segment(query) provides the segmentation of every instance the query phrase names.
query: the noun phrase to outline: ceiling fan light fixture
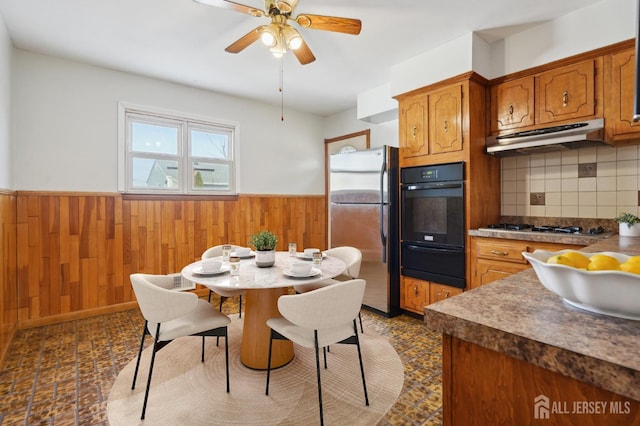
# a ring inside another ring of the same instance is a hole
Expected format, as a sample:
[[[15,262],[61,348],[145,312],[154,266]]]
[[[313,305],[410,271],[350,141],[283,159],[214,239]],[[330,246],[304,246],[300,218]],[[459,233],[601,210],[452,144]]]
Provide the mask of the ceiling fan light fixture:
[[[266,46],[270,47],[274,47],[278,42],[279,32],[277,28],[273,23],[269,25],[264,27],[260,31],[260,39],[262,43]]]
[[[287,47],[292,50],[296,50],[302,45],[303,41],[302,37],[300,35],[297,30],[292,27],[287,25],[283,30],[283,34],[286,42]]]

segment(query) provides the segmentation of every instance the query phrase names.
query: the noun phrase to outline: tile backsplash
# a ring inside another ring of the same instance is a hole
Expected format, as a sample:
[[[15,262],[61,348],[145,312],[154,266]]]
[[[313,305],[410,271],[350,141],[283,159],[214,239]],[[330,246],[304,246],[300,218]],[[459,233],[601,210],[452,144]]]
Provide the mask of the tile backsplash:
[[[590,218],[612,219],[622,212],[628,212],[640,216],[639,207],[640,172],[639,170],[640,146],[610,147],[599,147],[514,157],[502,157],[501,162],[501,211],[503,216],[524,216]]]

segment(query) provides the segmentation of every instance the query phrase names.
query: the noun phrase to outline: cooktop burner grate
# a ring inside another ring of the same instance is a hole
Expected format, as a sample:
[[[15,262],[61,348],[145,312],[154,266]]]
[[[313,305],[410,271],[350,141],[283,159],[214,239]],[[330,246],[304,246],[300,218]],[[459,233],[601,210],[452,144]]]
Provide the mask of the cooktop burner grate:
[[[487,226],[490,229],[496,229],[516,231],[527,231],[548,233],[577,234],[599,235],[605,232],[604,228],[600,226],[596,227],[592,227],[585,231],[579,226],[562,226],[540,225],[536,225],[516,223],[499,223],[497,224],[491,224]]]

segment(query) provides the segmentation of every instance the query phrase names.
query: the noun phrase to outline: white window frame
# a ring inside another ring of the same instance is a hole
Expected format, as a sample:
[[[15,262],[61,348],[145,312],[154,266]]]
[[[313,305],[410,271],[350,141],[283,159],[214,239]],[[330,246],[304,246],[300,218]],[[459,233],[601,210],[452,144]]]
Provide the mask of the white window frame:
[[[239,191],[239,155],[239,127],[238,123],[225,120],[207,118],[153,107],[137,105],[125,102],[118,102],[118,191],[127,194],[184,195],[193,195],[222,196],[237,195]],[[178,155],[156,154],[148,154],[132,151],[130,141],[130,119],[140,122],[176,127],[178,131]],[[133,188],[132,167],[132,160],[133,156],[157,159],[177,160],[180,166],[179,184],[177,188]],[[206,158],[191,156],[191,130],[202,130],[206,131],[217,130],[224,133],[228,132],[230,137],[229,160]],[[194,161],[210,162],[226,164],[230,167],[229,190],[211,190],[192,187],[192,166]]]

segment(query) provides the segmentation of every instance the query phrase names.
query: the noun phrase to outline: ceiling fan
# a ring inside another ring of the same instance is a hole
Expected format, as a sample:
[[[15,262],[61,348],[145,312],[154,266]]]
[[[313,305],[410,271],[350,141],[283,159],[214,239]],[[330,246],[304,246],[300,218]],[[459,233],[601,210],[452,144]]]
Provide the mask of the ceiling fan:
[[[290,25],[288,21],[295,21],[301,28],[305,28],[359,35],[361,28],[361,21],[356,19],[308,14],[300,14],[294,17],[292,15],[299,0],[278,1],[274,0],[265,0],[265,10],[263,10],[226,0],[193,0],[200,3],[222,8],[229,9],[248,14],[255,17],[268,17],[272,20],[270,24],[257,27],[227,47],[225,51],[232,53],[238,53],[259,39],[268,47],[274,56],[281,57],[289,49],[293,52],[299,62],[303,65],[313,62],[316,58],[298,31]]]

